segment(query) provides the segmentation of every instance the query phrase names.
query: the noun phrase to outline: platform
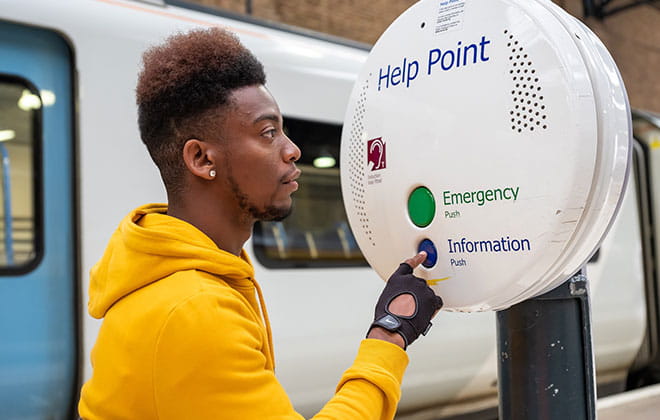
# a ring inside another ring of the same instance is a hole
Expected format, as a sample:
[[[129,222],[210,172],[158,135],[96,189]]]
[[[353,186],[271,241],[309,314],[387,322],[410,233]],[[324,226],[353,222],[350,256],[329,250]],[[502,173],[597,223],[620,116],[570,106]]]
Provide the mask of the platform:
[[[598,399],[597,404],[598,420],[660,420],[660,384],[658,384]],[[437,407],[413,413],[396,416],[396,420],[426,420],[433,419],[470,420],[498,420],[497,405],[497,397],[493,398],[444,407]]]
[[[660,384],[659,384],[599,399],[597,403],[598,420],[619,420],[623,419],[630,420],[655,420],[660,418]]]

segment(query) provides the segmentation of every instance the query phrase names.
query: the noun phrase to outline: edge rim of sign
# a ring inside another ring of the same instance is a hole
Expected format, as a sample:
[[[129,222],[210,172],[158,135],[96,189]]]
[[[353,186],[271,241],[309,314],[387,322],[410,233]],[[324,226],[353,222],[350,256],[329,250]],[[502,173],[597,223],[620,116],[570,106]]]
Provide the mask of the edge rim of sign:
[[[589,72],[592,86],[595,86],[594,76],[605,71],[591,65],[592,61],[584,55],[587,54],[592,57],[597,56],[609,63],[615,72],[624,101],[627,128],[626,151],[625,165],[623,171],[623,178],[619,189],[607,188],[603,198],[615,193],[617,197],[617,203],[609,209],[609,221],[600,228],[599,238],[593,242],[592,249],[575,263],[571,254],[580,247],[579,241],[588,240],[588,236],[604,217],[592,209],[586,214],[581,226],[584,222],[588,226],[582,231],[576,230],[569,241],[570,245],[556,263],[557,278],[542,287],[535,288],[528,298],[540,295],[554,289],[573,275],[588,262],[599,248],[612,227],[620,211],[627,186],[629,181],[632,158],[632,143],[631,139],[632,127],[629,100],[624,82],[613,58],[600,39],[587,27],[574,17],[561,9],[557,10],[558,6],[537,1],[551,12],[568,32],[580,53]],[[577,29],[581,31],[583,36],[587,36],[591,46],[581,45],[576,42],[572,34]],[[596,189],[592,188],[586,202],[593,204],[593,200]],[[597,98],[596,89],[594,89],[594,101],[597,108],[600,102]],[[596,172],[591,185],[597,185]],[[596,109],[597,121],[601,119],[598,109]],[[614,151],[609,157],[614,158],[619,154]],[[599,136],[606,134],[601,132],[599,127]],[[598,147],[603,147],[601,141]]]

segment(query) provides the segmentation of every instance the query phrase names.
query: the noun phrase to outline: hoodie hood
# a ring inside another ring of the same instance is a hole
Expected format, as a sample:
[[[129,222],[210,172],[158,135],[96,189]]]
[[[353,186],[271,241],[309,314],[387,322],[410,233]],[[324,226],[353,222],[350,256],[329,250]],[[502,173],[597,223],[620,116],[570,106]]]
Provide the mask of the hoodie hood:
[[[196,269],[214,274],[229,282],[241,284],[252,285],[254,270],[244,249],[240,257],[219,249],[213,241],[201,231],[185,221],[166,215],[167,208],[166,204],[149,204],[141,207],[133,211],[124,218],[114,233],[102,258],[91,270],[88,311],[95,318],[102,318],[110,307],[119,300],[136,290],[179,271]]]

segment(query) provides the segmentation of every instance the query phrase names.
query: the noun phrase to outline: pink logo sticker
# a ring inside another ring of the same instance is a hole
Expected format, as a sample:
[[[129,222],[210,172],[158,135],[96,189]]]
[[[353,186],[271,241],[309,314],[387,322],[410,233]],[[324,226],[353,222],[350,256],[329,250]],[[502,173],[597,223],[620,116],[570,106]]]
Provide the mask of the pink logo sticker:
[[[386,144],[382,140],[382,136],[368,141],[367,144],[368,158],[368,162],[371,171],[379,170],[386,168]]]

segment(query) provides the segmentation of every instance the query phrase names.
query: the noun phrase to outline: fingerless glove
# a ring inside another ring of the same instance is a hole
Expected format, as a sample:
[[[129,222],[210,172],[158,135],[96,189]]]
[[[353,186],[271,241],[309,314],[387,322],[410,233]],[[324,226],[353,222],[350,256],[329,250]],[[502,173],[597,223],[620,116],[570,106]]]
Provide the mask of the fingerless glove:
[[[432,325],[430,321],[437,310],[441,308],[443,304],[442,299],[427,285],[426,281],[413,275],[413,269],[408,263],[402,263],[389,279],[376,305],[375,312],[375,318],[369,330],[376,326],[381,327],[391,332],[397,332],[404,338],[405,348],[421,335],[426,335]],[[391,303],[397,296],[408,294],[414,298],[415,304],[414,314],[407,316],[393,313],[388,309]]]

